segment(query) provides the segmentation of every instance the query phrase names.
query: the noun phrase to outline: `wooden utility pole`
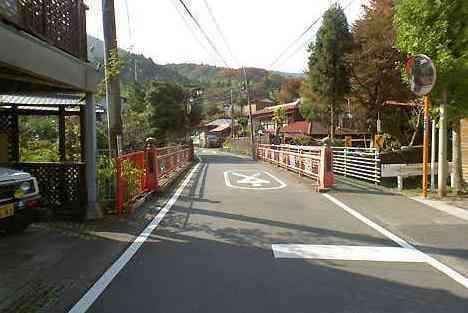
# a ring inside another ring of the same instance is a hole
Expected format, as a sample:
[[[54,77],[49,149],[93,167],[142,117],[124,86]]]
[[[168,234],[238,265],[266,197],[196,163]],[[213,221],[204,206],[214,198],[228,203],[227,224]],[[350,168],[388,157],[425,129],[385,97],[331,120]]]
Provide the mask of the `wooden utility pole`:
[[[108,137],[109,151],[111,156],[118,155],[118,141],[122,142],[122,135],[123,131],[121,115],[121,101],[120,80],[120,76],[112,71],[111,64],[111,56],[112,52],[118,53],[118,49],[116,33],[115,13],[114,0],[102,0],[104,40],[105,71],[106,93],[107,107],[108,129]]]
[[[248,81],[245,67],[243,67],[244,77],[244,81],[246,86],[247,98],[247,104],[249,108],[250,131],[252,146],[252,157],[255,161],[256,159],[256,147],[254,129],[253,122],[251,105],[250,100],[250,88],[249,81]]]
[[[230,98],[231,120],[231,138],[234,138],[234,126],[235,128],[234,121],[234,111],[233,96],[233,92],[231,87],[230,89]]]

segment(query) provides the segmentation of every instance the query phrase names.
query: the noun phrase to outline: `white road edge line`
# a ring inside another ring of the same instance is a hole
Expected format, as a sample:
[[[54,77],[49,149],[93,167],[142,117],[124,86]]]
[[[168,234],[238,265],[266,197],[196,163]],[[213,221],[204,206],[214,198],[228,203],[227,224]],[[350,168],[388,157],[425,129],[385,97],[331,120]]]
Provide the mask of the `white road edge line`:
[[[453,269],[414,247],[401,238],[382,227],[348,206],[339,200],[332,196],[328,194],[323,194],[324,198],[325,197],[335,204],[340,207],[348,213],[369,226],[395,242],[402,247],[409,249],[413,249],[424,255],[427,263],[457,282],[466,288],[468,288],[468,278],[467,278]]]
[[[169,211],[175,203],[189,182],[201,163],[198,163],[190,172],[189,174],[181,184],[166,204],[155,217],[119,258],[114,262],[86,293],[72,308],[68,313],[85,313],[93,304],[117,275],[136,253]],[[198,156],[199,160],[201,161],[200,157]]]

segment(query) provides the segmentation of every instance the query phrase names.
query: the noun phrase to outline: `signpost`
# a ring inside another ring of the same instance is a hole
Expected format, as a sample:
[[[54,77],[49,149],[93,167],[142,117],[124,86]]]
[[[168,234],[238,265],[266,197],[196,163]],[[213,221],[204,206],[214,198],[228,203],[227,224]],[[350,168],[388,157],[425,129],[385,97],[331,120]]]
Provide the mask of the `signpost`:
[[[428,177],[429,171],[428,167],[429,155],[429,127],[430,119],[429,114],[430,102],[428,94],[430,93],[436,82],[436,69],[431,59],[425,55],[420,54],[411,57],[407,60],[405,68],[407,73],[410,77],[411,89],[413,93],[419,96],[424,96],[424,134],[423,147],[423,186],[422,196],[427,198],[428,188]]]

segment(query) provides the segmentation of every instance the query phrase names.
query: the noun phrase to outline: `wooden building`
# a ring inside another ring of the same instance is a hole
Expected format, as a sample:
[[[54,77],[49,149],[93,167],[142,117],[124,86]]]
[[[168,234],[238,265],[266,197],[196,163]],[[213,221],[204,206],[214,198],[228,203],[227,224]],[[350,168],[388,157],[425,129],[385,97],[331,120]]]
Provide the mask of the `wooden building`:
[[[3,167],[15,167],[29,172],[37,178],[46,205],[52,209],[68,208],[60,211],[66,215],[94,218],[99,212],[97,202],[96,151],[96,118],[94,97],[99,81],[99,74],[95,66],[89,63],[87,57],[86,14],[87,7],[82,0],[32,1],[0,0],[0,78],[0,94],[2,99],[0,113],[0,156]],[[20,115],[51,115],[57,117],[59,125],[59,162],[47,162],[30,164],[22,162],[18,143],[19,133],[19,119]],[[65,147],[66,136],[64,131],[66,116],[79,115],[81,122],[81,159],[76,162],[67,162]]]

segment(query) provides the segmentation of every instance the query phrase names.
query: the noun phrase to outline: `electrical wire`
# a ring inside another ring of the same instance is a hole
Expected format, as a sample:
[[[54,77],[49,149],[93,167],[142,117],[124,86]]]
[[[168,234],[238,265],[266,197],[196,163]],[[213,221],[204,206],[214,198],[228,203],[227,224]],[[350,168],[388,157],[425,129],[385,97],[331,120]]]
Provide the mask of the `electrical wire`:
[[[214,24],[224,43],[236,66],[240,65],[239,64],[238,60],[234,54],[230,44],[226,36],[216,18],[212,9],[212,8],[208,2],[208,0],[203,0],[204,3]]]
[[[192,13],[185,3],[184,0],[179,0],[179,1],[184,8],[186,12],[190,17],[203,35],[211,47],[222,61],[226,67],[229,67],[228,63],[225,60],[217,48],[214,43],[203,28],[202,27],[196,18]]]
[[[302,44],[292,53],[285,59],[283,59],[281,63],[277,63],[285,56],[287,52],[299,42],[322,18],[326,11],[324,11],[318,18],[314,20],[312,24],[307,27],[306,30],[301,33],[285,50],[283,50],[281,54],[270,64],[269,68],[271,69],[275,66],[278,65],[283,64],[295,55],[303,48],[304,44],[305,43]],[[347,5],[342,9],[345,10],[352,4],[357,0],[350,0]],[[306,44],[308,44],[309,40],[308,41],[307,39]]]
[[[190,25],[190,21],[187,20],[186,15],[181,12],[177,3],[178,0],[171,0],[171,2],[187,28],[190,32],[199,45],[205,52],[208,56],[214,60],[216,60],[217,56],[213,54],[213,52],[209,49],[207,47],[199,37],[196,33],[192,26]]]

